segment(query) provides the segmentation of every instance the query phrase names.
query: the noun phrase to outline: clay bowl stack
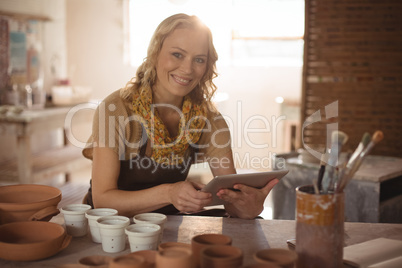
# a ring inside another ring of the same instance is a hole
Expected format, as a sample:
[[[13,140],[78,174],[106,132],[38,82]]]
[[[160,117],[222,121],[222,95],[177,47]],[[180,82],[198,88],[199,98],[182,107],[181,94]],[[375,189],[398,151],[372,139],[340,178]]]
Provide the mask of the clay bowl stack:
[[[44,185],[24,184],[15,185],[0,186],[0,225],[7,223],[25,221],[47,221],[59,213],[57,206],[61,199],[61,191],[54,187]]]
[[[54,255],[68,246],[71,240],[71,236],[67,234],[64,228],[59,224],[47,222],[54,216],[61,212],[56,208],[61,199],[61,191],[54,187],[43,185],[21,184],[19,185],[0,186],[0,258],[15,261],[30,261],[43,259]]]

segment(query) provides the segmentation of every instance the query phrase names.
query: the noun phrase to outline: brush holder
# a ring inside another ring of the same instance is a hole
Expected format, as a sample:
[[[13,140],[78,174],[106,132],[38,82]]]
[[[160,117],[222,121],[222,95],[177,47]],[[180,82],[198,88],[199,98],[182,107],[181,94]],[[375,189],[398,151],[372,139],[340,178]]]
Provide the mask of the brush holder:
[[[320,267],[334,268],[337,267],[343,267],[344,227],[344,193],[315,194],[314,189],[312,185],[301,186],[296,188],[296,251],[298,255],[297,266],[299,268],[310,267],[308,268]]]

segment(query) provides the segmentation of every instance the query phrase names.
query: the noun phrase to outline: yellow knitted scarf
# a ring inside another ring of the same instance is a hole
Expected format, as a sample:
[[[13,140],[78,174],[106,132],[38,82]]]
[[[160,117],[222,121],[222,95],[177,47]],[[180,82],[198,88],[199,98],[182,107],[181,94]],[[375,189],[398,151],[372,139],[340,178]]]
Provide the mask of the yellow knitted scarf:
[[[138,117],[146,131],[148,137],[152,144],[152,154],[151,158],[158,163],[173,165],[183,163],[184,155],[190,144],[194,144],[199,140],[206,121],[206,111],[203,106],[192,103],[191,98],[185,95],[182,107],[178,136],[174,137],[170,137],[168,130],[160,118],[156,109],[152,105],[152,91],[148,88],[142,88],[139,93],[134,93],[133,100],[133,111]]]

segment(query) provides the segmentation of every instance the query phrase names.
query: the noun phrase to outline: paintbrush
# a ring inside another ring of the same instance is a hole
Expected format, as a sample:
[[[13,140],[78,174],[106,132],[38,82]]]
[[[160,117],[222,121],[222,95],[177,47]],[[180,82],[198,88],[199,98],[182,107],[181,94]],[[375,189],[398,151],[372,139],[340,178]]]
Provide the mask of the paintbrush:
[[[328,171],[324,176],[324,178],[322,184],[322,188],[325,194],[329,191],[327,190],[333,190],[334,184],[334,172],[338,162],[339,154],[343,145],[347,142],[348,138],[347,134],[341,131],[334,131],[331,136],[331,148],[330,153],[328,159],[328,165],[327,169]]]
[[[326,152],[323,154],[322,154],[320,162],[320,166],[318,174],[317,182],[317,186],[319,190],[320,192],[322,188],[322,182],[325,171],[327,160],[328,162],[328,156]]]
[[[371,139],[371,137],[369,133],[367,132],[366,131],[362,137],[362,139],[360,142],[358,146],[349,159],[347,163],[346,167],[350,167],[354,162],[360,154],[369,143]]]
[[[374,147],[377,144],[384,138],[383,132],[381,131],[376,131],[373,135],[370,142],[368,144],[358,155],[354,160],[355,161],[349,161],[346,168],[345,173],[342,177],[338,187],[337,187],[336,191],[338,192],[342,192],[345,186],[347,185],[359,168],[361,164],[365,158],[370,152]],[[362,141],[363,142],[367,142],[367,138],[363,137]]]
[[[341,171],[340,178],[339,176],[340,179],[336,186],[337,189],[343,186],[339,186],[345,183],[345,181],[344,177],[346,173],[346,171],[349,173],[356,160],[360,154],[369,143],[371,139],[370,133],[366,132],[365,132],[358,146],[350,157],[345,160],[344,166]]]

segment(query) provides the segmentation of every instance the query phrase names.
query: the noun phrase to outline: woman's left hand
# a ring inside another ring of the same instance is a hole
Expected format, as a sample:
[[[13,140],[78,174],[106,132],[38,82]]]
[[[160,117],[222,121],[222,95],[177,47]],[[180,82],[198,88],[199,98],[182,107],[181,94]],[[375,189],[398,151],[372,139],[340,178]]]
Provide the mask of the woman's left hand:
[[[231,216],[247,219],[253,219],[259,215],[263,211],[265,198],[276,184],[278,183],[279,179],[274,179],[267,184],[263,188],[259,189],[251,187],[241,184],[237,184],[233,187],[236,191],[228,189],[222,189],[217,192],[217,196],[228,203],[224,205],[226,210]]]

